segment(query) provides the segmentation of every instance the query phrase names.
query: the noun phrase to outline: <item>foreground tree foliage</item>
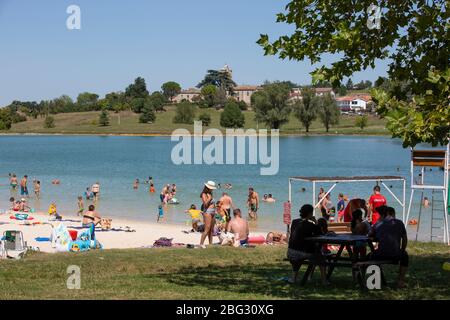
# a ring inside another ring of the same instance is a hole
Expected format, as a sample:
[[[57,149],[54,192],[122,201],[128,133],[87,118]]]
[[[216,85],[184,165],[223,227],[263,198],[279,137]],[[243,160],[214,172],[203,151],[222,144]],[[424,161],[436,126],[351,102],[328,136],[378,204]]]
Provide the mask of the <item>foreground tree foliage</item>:
[[[268,83],[264,85],[262,90],[255,92],[251,97],[252,105],[255,110],[255,116],[256,120],[265,123],[270,129],[279,129],[281,126],[289,121],[289,115],[291,111],[291,107],[288,103],[290,88],[287,84],[275,82],[273,83]]]
[[[448,65],[449,49],[448,23],[449,13],[448,3],[444,0],[427,1],[423,0],[395,1],[380,0],[375,2],[371,0],[341,0],[338,5],[333,5],[327,0],[293,0],[286,7],[286,11],[277,15],[277,21],[294,25],[295,29],[292,34],[282,36],[271,42],[268,35],[262,34],[258,42],[264,49],[266,55],[277,55],[283,59],[288,58],[298,60],[310,59],[313,64],[320,63],[322,54],[337,54],[341,58],[328,66],[323,65],[312,72],[313,82],[328,80],[335,88],[339,86],[344,77],[349,77],[355,72],[375,67],[376,59],[390,59],[388,74],[390,80],[406,83],[407,89],[411,94],[410,98],[400,97],[393,92],[378,88],[373,90],[372,94],[379,107],[378,113],[387,119],[387,126],[394,136],[402,139],[404,147],[413,146],[421,142],[443,145],[449,143],[450,120],[449,101],[449,69]],[[375,22],[369,9],[374,2],[381,8],[380,28],[373,28],[369,21]]]

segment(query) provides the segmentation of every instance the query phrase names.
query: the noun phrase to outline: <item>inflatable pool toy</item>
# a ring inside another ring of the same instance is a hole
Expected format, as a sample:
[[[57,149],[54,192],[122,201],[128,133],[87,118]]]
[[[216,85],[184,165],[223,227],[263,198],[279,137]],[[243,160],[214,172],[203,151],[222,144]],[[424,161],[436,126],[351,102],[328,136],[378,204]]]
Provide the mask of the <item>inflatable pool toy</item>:
[[[169,200],[168,203],[169,204],[179,204],[179,201],[175,198],[173,198]]]
[[[29,215],[25,213],[17,213],[15,214],[9,217],[11,218],[9,219],[22,221],[25,220],[31,220],[35,219],[33,217],[29,217]]]
[[[248,243],[251,244],[264,244],[266,240],[264,236],[260,235],[262,236],[254,236],[248,237]]]

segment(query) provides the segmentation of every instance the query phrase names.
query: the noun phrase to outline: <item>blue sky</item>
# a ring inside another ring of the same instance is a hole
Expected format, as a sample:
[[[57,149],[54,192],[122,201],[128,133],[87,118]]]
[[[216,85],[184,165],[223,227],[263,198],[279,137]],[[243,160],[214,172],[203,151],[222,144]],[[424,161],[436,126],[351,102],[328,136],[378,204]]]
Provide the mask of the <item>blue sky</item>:
[[[234,80],[240,84],[259,84],[267,80],[288,80],[303,84],[310,83],[310,73],[313,69],[309,61],[299,62],[280,60],[276,57],[265,57],[261,48],[255,43],[261,32],[274,36],[292,32],[292,26],[275,23],[276,13],[282,11],[288,0],[192,0],[146,0],[113,1],[101,0],[42,0],[38,1],[12,0],[0,0],[0,106],[6,105],[13,100],[38,100],[55,98],[65,93],[74,98],[83,91],[95,92],[102,96],[108,92],[122,90],[138,76],[145,77],[149,91],[159,90],[162,83],[173,80],[179,82],[183,88],[193,87],[201,80],[208,69],[217,69],[228,63],[233,70]],[[81,30],[67,30],[66,25],[66,7],[76,3],[81,9]],[[386,74],[386,62],[380,62],[375,69],[358,73],[353,78],[354,82],[364,79],[375,81],[378,76]],[[332,56],[323,61],[329,62]]]

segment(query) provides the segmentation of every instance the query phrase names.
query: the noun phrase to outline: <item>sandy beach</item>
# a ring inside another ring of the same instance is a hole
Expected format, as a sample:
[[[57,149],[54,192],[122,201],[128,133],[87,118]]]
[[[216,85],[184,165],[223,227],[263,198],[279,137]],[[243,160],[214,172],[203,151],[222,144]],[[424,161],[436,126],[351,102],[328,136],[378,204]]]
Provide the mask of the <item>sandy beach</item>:
[[[161,237],[172,238],[172,244],[178,243],[199,245],[201,233],[188,233],[182,232],[191,230],[190,226],[164,223],[159,223],[145,222],[113,218],[112,223],[112,229],[135,230],[134,232],[120,231],[103,231],[98,227],[96,230],[96,239],[103,245],[103,249],[116,249],[151,247],[155,241]],[[21,221],[10,219],[11,213],[8,212],[0,214],[0,234],[7,230],[19,230],[23,232],[24,238],[28,246],[39,248],[40,251],[50,253],[56,252],[49,241],[37,241],[36,238],[50,238],[53,226],[62,223],[70,229],[78,229],[81,225],[81,217],[71,216],[64,216],[62,222],[53,221],[53,217],[49,217],[49,215],[44,213],[33,213],[29,215],[35,219],[27,221]],[[263,232],[251,232],[249,236],[267,235]],[[214,237],[214,244],[219,242],[218,237]],[[206,240],[205,244],[209,243]]]

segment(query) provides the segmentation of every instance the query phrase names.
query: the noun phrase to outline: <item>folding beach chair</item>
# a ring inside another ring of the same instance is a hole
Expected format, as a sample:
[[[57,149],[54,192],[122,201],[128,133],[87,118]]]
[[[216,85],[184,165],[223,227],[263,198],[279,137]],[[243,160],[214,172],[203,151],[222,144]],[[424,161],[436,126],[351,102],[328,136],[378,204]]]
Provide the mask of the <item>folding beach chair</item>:
[[[12,230],[8,230],[3,233],[2,240],[6,257],[14,259],[18,259],[22,258],[25,254],[27,250],[27,245],[24,239],[22,231]]]

